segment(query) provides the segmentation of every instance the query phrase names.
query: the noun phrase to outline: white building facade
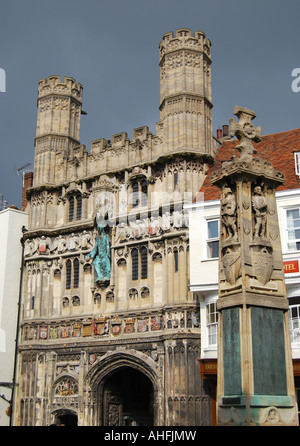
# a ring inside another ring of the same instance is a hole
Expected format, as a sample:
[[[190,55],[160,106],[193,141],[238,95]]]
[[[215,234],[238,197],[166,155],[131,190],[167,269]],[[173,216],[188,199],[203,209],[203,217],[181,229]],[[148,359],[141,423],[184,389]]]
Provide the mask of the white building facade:
[[[13,389],[15,366],[15,355],[19,301],[20,279],[22,267],[22,246],[21,242],[22,234],[22,228],[27,227],[28,217],[26,213],[13,208],[8,208],[0,213],[0,397],[0,426],[9,426],[10,422],[10,405],[13,395]]]

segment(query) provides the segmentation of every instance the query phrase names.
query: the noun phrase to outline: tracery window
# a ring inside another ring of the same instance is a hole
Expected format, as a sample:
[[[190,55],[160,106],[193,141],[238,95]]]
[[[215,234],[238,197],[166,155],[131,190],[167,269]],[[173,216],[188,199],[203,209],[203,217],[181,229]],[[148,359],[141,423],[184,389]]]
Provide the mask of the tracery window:
[[[75,258],[72,263],[72,260],[68,259],[66,263],[66,289],[71,289],[72,284],[73,284],[73,288],[78,288],[79,286],[79,272],[80,266],[79,259]]]
[[[140,181],[135,180],[132,184],[132,208],[136,208],[140,206],[144,207],[147,206],[148,202],[148,184],[145,178],[144,180]]]
[[[146,247],[142,247],[139,252],[137,248],[133,248],[131,253],[132,261],[132,280],[136,280],[140,279],[138,278],[145,279],[148,277],[148,251]]]
[[[74,220],[76,215],[76,220],[80,220],[82,216],[82,198],[81,194],[77,194],[76,196],[70,196],[69,201],[69,222],[75,221]]]
[[[138,207],[139,203],[139,186],[138,182],[134,182],[132,185],[133,194],[132,197],[132,204],[133,208]]]
[[[131,255],[132,257],[132,280],[137,280],[138,278],[138,251],[135,247],[132,251]]]
[[[141,184],[141,206],[147,206],[148,202],[148,185],[146,180],[144,180]]]
[[[148,256],[147,249],[146,247],[142,247],[141,250],[141,278],[143,279],[147,278],[148,272]]]
[[[77,202],[76,219],[79,220],[80,220],[82,215],[82,197],[79,193],[79,195],[77,195]]]
[[[70,289],[71,287],[71,283],[72,267],[72,263],[70,259],[66,261],[66,289]]]
[[[74,217],[74,211],[75,201],[73,196],[72,195],[69,199],[69,222],[73,221]]]
[[[76,258],[73,263],[73,273],[74,271],[73,278],[73,286],[74,288],[78,288],[79,286],[79,260]]]

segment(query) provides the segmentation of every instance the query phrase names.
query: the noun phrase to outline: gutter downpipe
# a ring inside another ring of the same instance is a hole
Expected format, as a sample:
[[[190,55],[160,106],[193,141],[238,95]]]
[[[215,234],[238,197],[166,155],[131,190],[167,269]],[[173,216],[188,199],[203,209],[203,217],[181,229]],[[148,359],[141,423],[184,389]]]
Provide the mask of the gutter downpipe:
[[[22,294],[23,271],[24,269],[24,239],[22,235],[20,242],[22,245],[22,253],[21,257],[20,276],[19,295],[18,306],[17,323],[16,330],[15,349],[14,362],[14,366],[12,386],[11,401],[10,426],[12,426],[12,420],[14,412],[14,399],[16,383],[17,375],[18,350],[18,346],[20,327],[21,312]],[[22,232],[23,234],[28,231],[25,226],[22,226]]]

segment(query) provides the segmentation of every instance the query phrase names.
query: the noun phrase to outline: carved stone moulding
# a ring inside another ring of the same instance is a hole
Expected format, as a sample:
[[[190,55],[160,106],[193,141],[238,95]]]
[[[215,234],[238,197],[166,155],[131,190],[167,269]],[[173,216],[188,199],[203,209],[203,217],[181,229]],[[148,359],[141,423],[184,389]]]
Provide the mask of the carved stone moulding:
[[[250,178],[254,179],[261,176],[268,180],[271,180],[274,188],[278,187],[279,185],[284,183],[285,179],[283,174],[279,171],[274,168],[270,162],[258,157],[254,157],[250,160],[244,160],[233,156],[230,161],[224,161],[219,169],[213,172],[211,176],[211,183],[215,184],[222,180],[230,175],[237,174],[249,175],[249,179]]]

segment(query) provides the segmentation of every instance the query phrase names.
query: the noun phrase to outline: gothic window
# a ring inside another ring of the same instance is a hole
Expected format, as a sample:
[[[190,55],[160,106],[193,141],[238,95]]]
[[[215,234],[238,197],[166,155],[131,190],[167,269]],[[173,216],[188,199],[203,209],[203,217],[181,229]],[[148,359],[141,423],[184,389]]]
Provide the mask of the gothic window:
[[[73,262],[69,259],[67,260],[66,265],[66,289],[77,288],[79,287],[79,268],[80,264],[78,259],[76,257]]]
[[[148,202],[148,185],[145,179],[141,184],[141,206],[147,206]]]
[[[81,219],[82,209],[82,199],[81,195],[77,195],[77,206],[76,215],[76,219],[79,220]]]
[[[132,202],[133,208],[138,207],[139,203],[139,186],[138,182],[134,182],[132,185],[133,194],[132,198]]]
[[[79,194],[75,196],[70,196],[69,201],[69,222],[73,222],[76,217],[76,220],[80,220],[82,216],[82,198],[81,194]]]
[[[174,271],[177,272],[178,270],[178,251],[176,248],[174,251]]]
[[[175,190],[178,184],[178,174],[176,171],[174,174],[174,188]]]
[[[132,183],[132,208],[136,208],[140,206],[147,206],[148,202],[148,184],[146,180],[147,179],[145,179],[141,181],[137,181],[137,180]]]
[[[148,268],[148,259],[147,248],[143,247],[141,249],[141,278],[143,279],[147,278]]]
[[[73,286],[74,288],[78,288],[79,284],[79,260],[76,258],[73,263]]]
[[[132,251],[131,255],[132,257],[132,280],[137,280],[138,278],[138,251],[135,247]]]
[[[72,195],[69,199],[69,222],[73,221],[74,217],[74,211],[75,201],[73,196]]]
[[[72,264],[71,260],[67,260],[66,265],[66,289],[70,289],[71,287],[71,282],[72,268]]]
[[[31,309],[34,309],[35,298],[33,295],[31,298]]]

